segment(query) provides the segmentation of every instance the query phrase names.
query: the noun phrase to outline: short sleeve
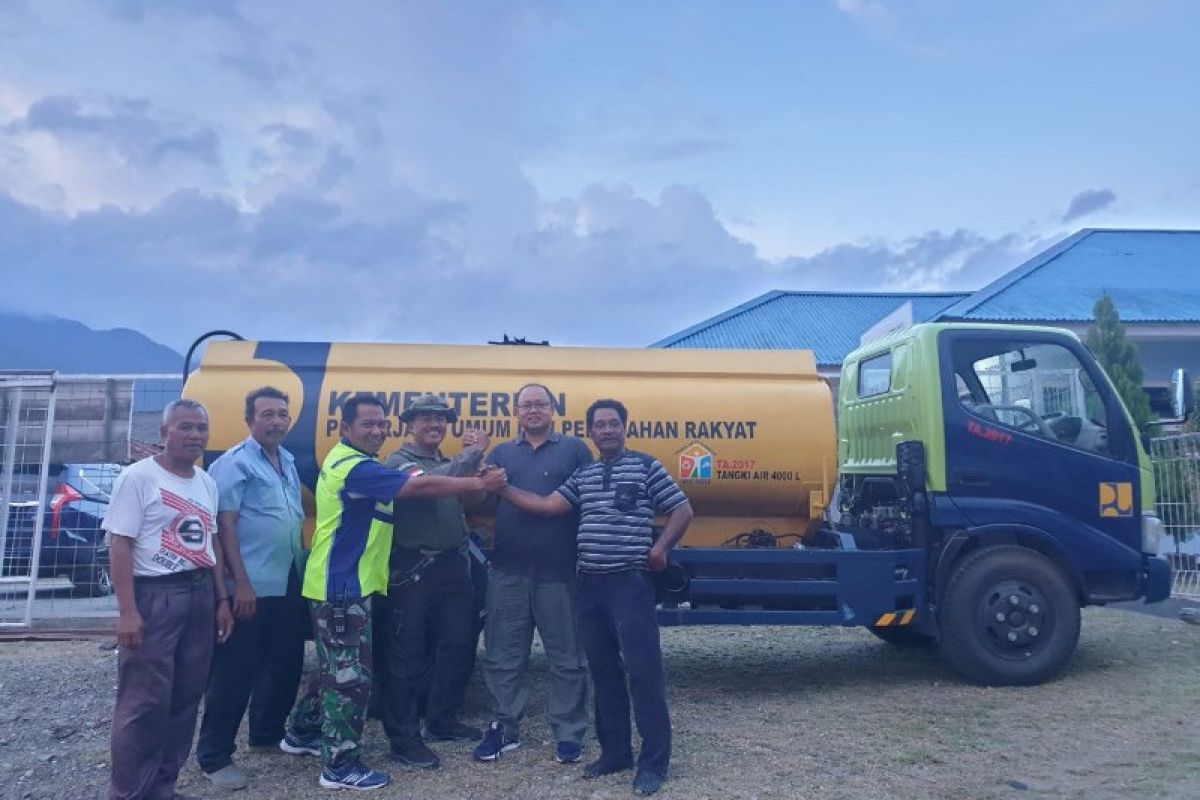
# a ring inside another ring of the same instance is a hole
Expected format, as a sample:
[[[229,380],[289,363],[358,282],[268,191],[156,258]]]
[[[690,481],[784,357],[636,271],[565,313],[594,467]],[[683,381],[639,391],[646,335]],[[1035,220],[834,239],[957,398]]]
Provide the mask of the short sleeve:
[[[219,498],[219,511],[237,511],[241,509],[245,491],[250,477],[242,461],[234,456],[233,452],[228,452],[210,465],[208,472],[215,482]]]
[[[374,460],[364,459],[351,470],[346,479],[345,486],[346,491],[371,498],[379,502],[390,502],[402,488],[412,474],[389,468]]]
[[[647,493],[654,505],[657,513],[662,514],[667,514],[687,501],[687,497],[680,489],[660,462],[656,459],[651,459],[647,472]]]
[[[581,505],[579,483],[580,470],[578,469],[568,477],[560,487],[556,491],[573,507],[577,508]]]
[[[576,438],[577,450],[576,468],[584,467],[594,462],[594,458],[590,449],[584,440]]]
[[[142,481],[138,479],[136,470],[125,469],[118,477],[114,485],[102,524],[103,529],[114,535],[136,538],[140,533],[145,507],[145,490]]]

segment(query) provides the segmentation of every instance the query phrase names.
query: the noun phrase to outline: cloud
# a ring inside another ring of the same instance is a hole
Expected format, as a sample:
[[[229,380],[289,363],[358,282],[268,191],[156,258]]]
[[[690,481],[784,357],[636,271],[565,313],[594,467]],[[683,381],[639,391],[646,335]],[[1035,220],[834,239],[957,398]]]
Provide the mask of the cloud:
[[[164,159],[174,156],[194,159],[205,164],[216,165],[218,157],[218,138],[211,128],[191,124],[156,112],[148,100],[137,98],[118,98],[90,110],[84,110],[82,101],[75,97],[61,95],[42,98],[30,105],[25,118],[9,124],[9,132],[43,132],[65,137],[90,137],[107,142],[137,166],[158,166]]]
[[[897,241],[877,239],[836,245],[808,257],[784,259],[780,264],[780,278],[794,287],[815,290],[887,291],[976,290],[1004,272],[1015,267],[1050,243],[1043,235],[1011,233],[996,237],[988,237],[973,231],[960,229],[950,232],[934,231]]]
[[[1084,190],[1072,198],[1061,220],[1064,224],[1089,215],[1106,208],[1113,204],[1117,199],[1115,193],[1111,190],[1106,188],[1097,190]]]
[[[834,0],[839,11],[849,16],[873,34],[885,38],[895,34],[897,27],[896,18],[886,7],[881,0]]]
[[[5,290],[9,306],[75,319],[96,327],[131,327],[179,350],[214,326],[231,328],[250,338],[269,339],[482,342],[506,333],[565,344],[641,346],[770,289],[921,290],[980,287],[1045,244],[1038,237],[1013,234],[993,239],[971,231],[933,232],[896,242],[877,240],[840,244],[808,257],[769,262],[723,226],[706,196],[690,187],[671,186],[654,198],[641,197],[627,186],[591,185],[574,197],[541,204],[520,233],[482,259],[471,253],[462,234],[476,209],[400,188],[378,219],[366,219],[332,197],[313,190],[284,193],[258,209],[243,208],[228,194],[178,191],[145,211],[107,207],[71,215],[48,212],[0,194],[0,263],[15,265]]]
[[[926,59],[942,59],[946,55],[940,47],[912,40],[911,36],[902,30],[897,16],[884,4],[883,0],[834,0],[835,5],[839,11],[846,15],[875,39],[894,44],[906,53]]]

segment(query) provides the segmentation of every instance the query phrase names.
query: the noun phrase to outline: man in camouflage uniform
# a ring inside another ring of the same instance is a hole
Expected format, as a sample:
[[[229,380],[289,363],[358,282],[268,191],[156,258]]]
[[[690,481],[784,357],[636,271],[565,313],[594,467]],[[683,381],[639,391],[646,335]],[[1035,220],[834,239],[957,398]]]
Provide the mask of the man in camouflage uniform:
[[[506,483],[503,470],[492,470],[482,477],[452,477],[423,474],[418,468],[406,472],[389,469],[375,459],[391,428],[383,403],[374,395],[355,395],[342,404],[341,440],[331,449],[323,464],[316,488],[317,521],[312,550],[306,566],[303,593],[312,607],[319,676],[316,684],[292,711],[281,747],[285,752],[320,754],[324,765],[318,784],[327,788],[378,789],[390,783],[390,775],[366,767],[359,759],[359,746],[371,683],[371,597],[386,592],[392,533],[392,500],[406,498],[455,496],[502,488]]]

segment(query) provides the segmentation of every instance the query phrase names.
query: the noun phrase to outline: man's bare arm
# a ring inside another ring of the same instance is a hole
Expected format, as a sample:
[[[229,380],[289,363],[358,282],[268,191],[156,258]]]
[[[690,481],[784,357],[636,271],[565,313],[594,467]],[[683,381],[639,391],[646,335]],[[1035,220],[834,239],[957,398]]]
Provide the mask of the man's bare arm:
[[[233,578],[235,587],[232,602],[232,609],[235,619],[251,619],[256,613],[256,595],[248,578],[241,553],[237,529],[238,511],[224,511],[218,513],[218,541],[224,556],[224,565],[228,574]]]
[[[685,501],[670,512],[668,516],[662,532],[652,548],[648,556],[648,565],[652,571],[661,571],[667,567],[669,550],[682,538],[694,516],[690,503]]]
[[[122,647],[133,650],[140,648],[142,641],[144,623],[136,604],[133,583],[133,538],[110,533],[110,565],[112,582],[117,599],[119,612],[116,630],[118,644]]]
[[[529,513],[549,517],[562,515],[568,513],[572,510],[572,506],[562,495],[557,492],[542,496],[509,485],[502,491],[502,496],[519,508]]]
[[[395,496],[398,499],[429,498],[459,496],[480,492],[499,491],[507,484],[505,471],[501,469],[494,469],[474,477],[454,477],[424,474],[414,476],[409,479]]]

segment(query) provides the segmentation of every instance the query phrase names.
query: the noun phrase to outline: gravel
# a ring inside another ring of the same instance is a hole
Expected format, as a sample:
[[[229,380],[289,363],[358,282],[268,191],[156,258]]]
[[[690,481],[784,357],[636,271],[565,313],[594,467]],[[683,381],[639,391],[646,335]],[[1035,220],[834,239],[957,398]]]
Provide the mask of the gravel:
[[[1200,798],[1200,628],[1178,621],[1106,609],[1087,609],[1078,653],[1062,677],[1041,687],[995,689],[965,685],[929,648],[901,649],[880,643],[864,630],[770,627],[663,629],[675,740],[672,774],[662,798],[1030,798]],[[116,655],[104,640],[0,642],[0,798],[102,798],[108,771],[108,740],[115,686]],[[579,765],[556,765],[544,717],[546,661],[536,652],[531,665],[534,687],[522,748],[489,765],[471,762],[469,745],[434,744],[444,764],[436,773],[393,770],[394,784],[373,796],[408,798],[628,798],[632,772],[583,782]],[[191,762],[181,776],[180,791],[205,797],[282,798],[318,795],[314,759],[239,751],[237,758],[254,779],[250,789],[230,795],[212,788]],[[387,769],[386,742],[377,722],[369,721],[364,739],[368,763]],[[483,724],[487,715],[484,692],[477,676],[469,691],[465,718]],[[585,759],[596,754],[595,741],[588,741]]]

